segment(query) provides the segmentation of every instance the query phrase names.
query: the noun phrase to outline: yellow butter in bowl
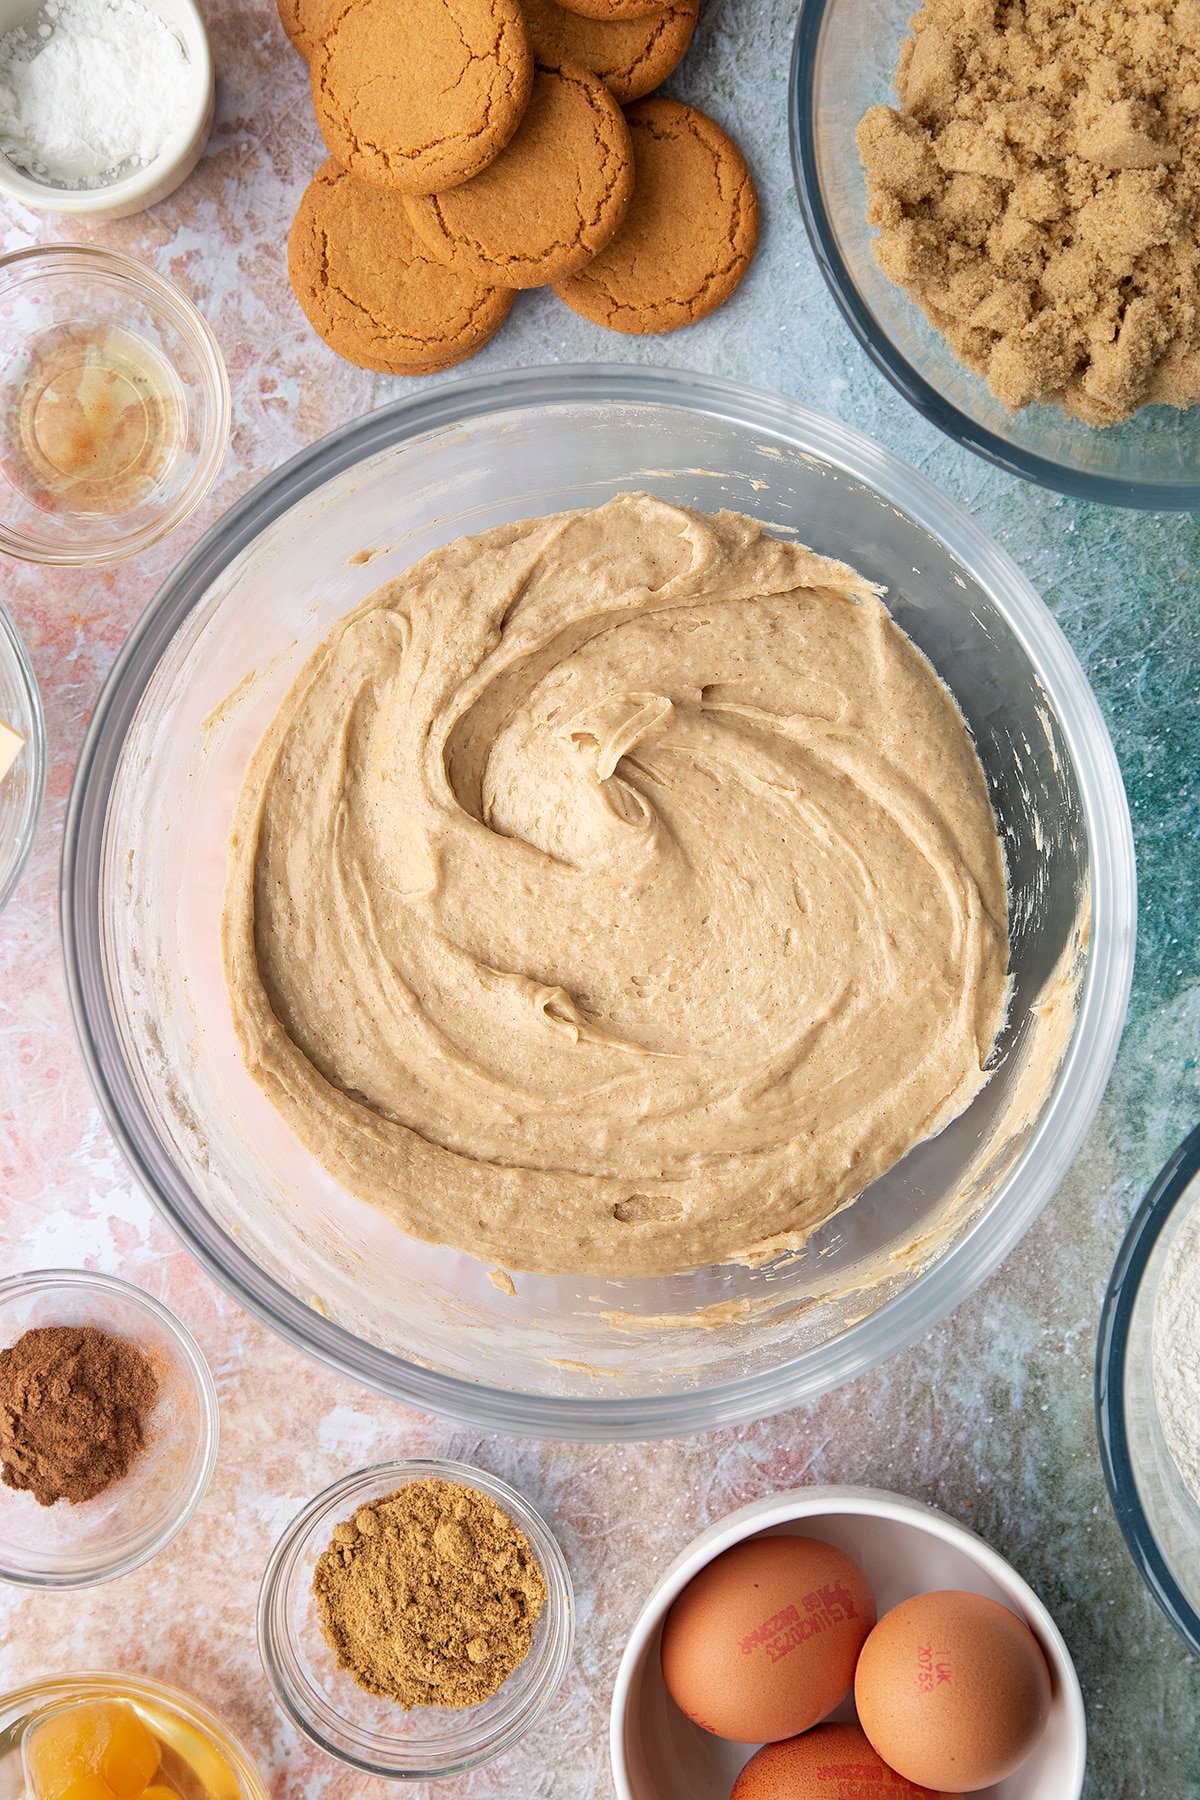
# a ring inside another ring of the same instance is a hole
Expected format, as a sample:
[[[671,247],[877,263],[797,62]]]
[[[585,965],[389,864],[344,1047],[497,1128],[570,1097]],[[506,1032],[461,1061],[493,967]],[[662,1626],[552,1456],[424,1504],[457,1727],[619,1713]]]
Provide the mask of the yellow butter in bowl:
[[[0,719],[0,782],[3,782],[11,770],[25,742],[21,734]]]

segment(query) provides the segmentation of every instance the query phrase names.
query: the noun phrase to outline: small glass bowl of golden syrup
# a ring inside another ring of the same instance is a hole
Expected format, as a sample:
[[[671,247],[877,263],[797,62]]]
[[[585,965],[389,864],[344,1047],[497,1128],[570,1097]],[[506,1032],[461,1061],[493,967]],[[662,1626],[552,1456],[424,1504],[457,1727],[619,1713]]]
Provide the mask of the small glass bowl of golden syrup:
[[[102,565],[136,554],[171,531],[195,509],[216,478],[228,439],[231,401],[226,370],[216,339],[200,313],[171,283],[131,258],[92,246],[49,245],[25,249],[0,258],[0,550],[26,560],[63,566]]]
[[[267,1800],[267,1788],[242,1744],[216,1716],[183,1692],[150,1679],[106,1672],[58,1675],[0,1696],[0,1796],[28,1796],[30,1800],[65,1800],[68,1795],[89,1800]]]

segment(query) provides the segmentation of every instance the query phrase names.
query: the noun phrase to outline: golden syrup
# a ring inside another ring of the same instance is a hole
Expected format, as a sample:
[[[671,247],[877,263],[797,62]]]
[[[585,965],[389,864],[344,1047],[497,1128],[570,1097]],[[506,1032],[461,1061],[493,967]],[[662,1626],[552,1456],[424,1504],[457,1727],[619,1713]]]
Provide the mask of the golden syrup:
[[[166,1707],[142,1697],[127,1699],[114,1692],[103,1697],[82,1698],[28,1718],[22,1745],[28,1792],[36,1800],[66,1800],[66,1796],[85,1795],[92,1800],[242,1800],[242,1788],[229,1763],[207,1735]]]
[[[178,1794],[181,1800],[241,1800],[242,1790],[238,1780],[224,1756],[207,1735],[171,1711],[139,1699],[136,1707],[159,1745],[160,1769],[155,1779]]]
[[[41,509],[109,517],[131,510],[163,484],[181,447],[185,430],[185,408],[179,380],[160,352],[146,340],[119,327],[84,325],[60,325],[37,335],[26,347],[25,374],[17,399],[15,447],[23,463],[20,484]]]

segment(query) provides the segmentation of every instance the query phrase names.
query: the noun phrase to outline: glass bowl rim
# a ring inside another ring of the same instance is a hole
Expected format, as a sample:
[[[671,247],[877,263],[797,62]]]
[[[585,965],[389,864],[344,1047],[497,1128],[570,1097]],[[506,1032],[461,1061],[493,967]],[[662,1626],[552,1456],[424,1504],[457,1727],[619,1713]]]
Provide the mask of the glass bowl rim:
[[[1116,1054],[1132,978],[1137,897],[1132,828],[1120,770],[1098,704],[1061,629],[1024,575],[962,508],[916,471],[856,430],[777,395],[690,371],[622,364],[582,364],[523,369],[450,381],[350,422],[312,444],[242,496],[183,559],[133,626],[96,704],[79,758],[65,825],[60,895],[67,985],[80,1048],[102,1113],[142,1187],[200,1263],[235,1299],[287,1341],[365,1385],[457,1423],[546,1437],[615,1441],[674,1435],[767,1416],[827,1391],[885,1360],[962,1302],[1004,1259],[1056,1189],[1095,1114]],[[1056,1085],[1020,1157],[985,1215],[959,1242],[872,1315],[869,1323],[888,1322],[867,1351],[855,1326],[800,1358],[703,1388],[637,1397],[532,1395],[443,1373],[384,1351],[322,1316],[262,1271],[245,1249],[217,1227],[166,1157],[123,1064],[105,985],[100,944],[99,875],[107,806],[125,734],[158,661],[213,579],[294,503],[374,454],[428,434],[498,414],[586,404],[664,407],[732,420],[749,431],[769,431],[828,462],[918,523],[995,595],[1002,594],[1004,618],[1039,670],[1068,746],[1080,792],[1091,856],[1092,930],[1076,1025]],[[1014,1184],[1027,1190],[1013,1206]]]
[[[13,893],[30,853],[36,833],[46,788],[48,752],[44,713],[39,686],[28,652],[4,601],[0,600],[0,651],[6,650],[11,656],[18,684],[23,692],[32,727],[25,749],[32,761],[32,774],[27,786],[22,820],[19,826],[14,857],[7,871],[0,873],[0,910]]]
[[[103,1691],[115,1686],[130,1697],[164,1701],[192,1723],[200,1725],[219,1745],[223,1756],[232,1756],[238,1775],[244,1779],[253,1800],[269,1800],[266,1784],[240,1738],[211,1708],[186,1691],[149,1676],[102,1669],[86,1669],[48,1676],[20,1683],[17,1687],[0,1692],[0,1713],[14,1705],[43,1699],[50,1701],[77,1689]]]
[[[29,537],[9,527],[0,516],[0,551],[24,562],[51,567],[106,567],[143,552],[181,525],[199,505],[215,483],[228,445],[232,420],[232,397],[225,360],[214,331],[195,303],[175,284],[152,267],[122,252],[96,244],[53,242],[28,245],[0,255],[0,292],[11,269],[34,262],[43,277],[72,276],[90,269],[124,283],[167,312],[190,344],[202,373],[207,399],[207,418],[202,421],[202,440],[195,467],[175,500],[161,514],[134,531],[103,546],[72,545],[65,548]],[[195,406],[189,403],[188,416],[197,417]]]
[[[842,317],[871,361],[910,405],[951,440],[1016,477],[1073,498],[1139,510],[1192,512],[1200,508],[1200,478],[1190,482],[1143,482],[1127,476],[1088,474],[1008,442],[955,406],[912,365],[866,307],[845,260],[822,196],[817,170],[814,124],[815,100],[813,81],[820,35],[832,0],[800,0],[792,53],[788,95],[789,139],[795,191],[813,255]]]
[[[1200,1128],[1198,1124],[1170,1157],[1152,1183],[1131,1222],[1119,1249],[1100,1314],[1095,1370],[1095,1412],[1100,1458],[1111,1504],[1131,1558],[1155,1601],[1194,1653],[1200,1654],[1200,1614],[1183,1592],[1149,1522],[1139,1494],[1125,1412],[1125,1380],[1131,1322],[1147,1267],[1181,1200],[1200,1173]]]
[[[219,1440],[219,1403],[214,1380],[198,1344],[181,1320],[160,1300],[126,1279],[101,1272],[66,1268],[51,1268],[18,1272],[0,1279],[0,1306],[9,1299],[31,1297],[41,1290],[65,1287],[111,1296],[127,1305],[144,1310],[164,1328],[176,1348],[199,1402],[198,1469],[180,1504],[156,1533],[115,1561],[97,1555],[85,1572],[62,1576],[46,1570],[12,1570],[0,1561],[0,1583],[43,1590],[77,1590],[102,1584],[140,1568],[167,1546],[191,1519],[207,1490],[216,1463]]]
[[[370,1776],[397,1781],[440,1779],[470,1770],[503,1755],[541,1719],[561,1687],[573,1650],[575,1627],[574,1590],[570,1572],[557,1538],[539,1510],[518,1490],[489,1471],[451,1459],[417,1456],[368,1465],[342,1476],[314,1496],[291,1519],[273,1547],[261,1580],[257,1609],[257,1638],[261,1663],[277,1705],[303,1735],[336,1760]],[[304,1707],[281,1664],[273,1615],[277,1604],[283,1609],[282,1590],[311,1526],[327,1520],[330,1528],[370,1489],[403,1485],[422,1479],[438,1479],[472,1486],[492,1498],[525,1532],[547,1582],[548,1665],[546,1676],[514,1718],[491,1740],[444,1763],[400,1769],[331,1742]]]

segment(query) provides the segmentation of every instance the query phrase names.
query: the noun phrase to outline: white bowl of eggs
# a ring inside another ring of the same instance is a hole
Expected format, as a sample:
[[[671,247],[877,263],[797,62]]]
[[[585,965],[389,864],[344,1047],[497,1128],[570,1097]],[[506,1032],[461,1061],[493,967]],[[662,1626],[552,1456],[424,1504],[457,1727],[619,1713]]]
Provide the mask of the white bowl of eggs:
[[[1086,1723],[1078,1677],[1060,1632],[1036,1594],[1000,1556],[968,1529],[923,1503],[866,1488],[814,1487],[757,1500],[708,1529],[687,1548],[659,1582],[634,1626],[618,1671],[611,1713],[611,1760],[618,1800],[837,1800],[869,1794],[892,1800],[1080,1800],[1086,1763]]]

